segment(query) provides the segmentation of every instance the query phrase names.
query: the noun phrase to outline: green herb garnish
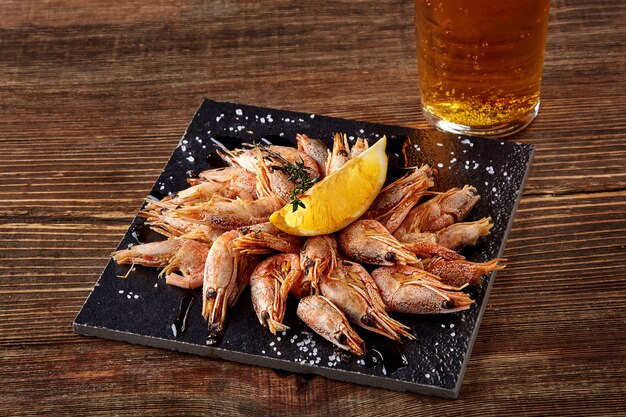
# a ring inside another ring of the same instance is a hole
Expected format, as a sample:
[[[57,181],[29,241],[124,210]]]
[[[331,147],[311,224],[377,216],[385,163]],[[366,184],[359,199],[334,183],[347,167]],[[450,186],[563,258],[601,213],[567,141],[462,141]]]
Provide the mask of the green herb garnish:
[[[299,207],[306,208],[305,204],[298,197],[312,187],[320,178],[319,174],[313,175],[314,174],[313,170],[305,165],[301,157],[299,161],[294,162],[296,163],[287,162],[281,169],[289,175],[288,180],[294,183],[295,187],[290,196],[290,203],[292,207],[294,213]]]

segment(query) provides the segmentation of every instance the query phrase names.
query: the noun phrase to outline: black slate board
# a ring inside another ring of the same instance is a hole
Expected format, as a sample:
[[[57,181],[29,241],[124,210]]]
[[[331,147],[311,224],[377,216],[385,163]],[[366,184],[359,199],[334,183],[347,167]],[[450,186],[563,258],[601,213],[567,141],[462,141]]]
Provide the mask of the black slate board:
[[[200,290],[191,291],[167,286],[157,275],[157,270],[137,266],[126,280],[115,276],[125,274],[130,267],[109,262],[74,322],[74,329],[77,333],[180,351],[300,373],[313,373],[340,380],[386,388],[454,398],[458,396],[463,376],[495,275],[488,277],[476,291],[476,303],[468,310],[455,314],[424,316],[395,315],[399,320],[412,328],[418,339],[406,343],[399,349],[379,337],[358,329],[369,351],[365,359],[338,352],[331,344],[309,330],[295,315],[296,302],[292,299],[288,306],[285,322],[292,329],[276,337],[260,326],[253,311],[248,290],[231,310],[223,338],[219,344],[207,345],[207,326],[201,317]],[[493,234],[478,245],[463,252],[470,261],[485,261],[501,255],[532,159],[533,146],[513,142],[452,135],[432,130],[420,130],[206,100],[201,105],[150,194],[159,198],[187,187],[184,179],[206,169],[224,164],[215,156],[213,138],[232,149],[244,142],[271,142],[277,144],[295,144],[295,134],[300,133],[330,141],[334,132],[345,132],[352,141],[358,136],[374,142],[385,134],[389,139],[390,173],[400,173],[399,167],[427,163],[439,170],[437,188],[441,190],[472,183],[483,197],[467,219],[473,220],[490,215],[494,222]],[[163,239],[142,226],[142,219],[135,218],[120,244],[119,249],[141,242]],[[176,338],[171,327],[179,312],[182,299],[188,296],[193,297],[187,330]],[[407,365],[395,362],[403,352]]]

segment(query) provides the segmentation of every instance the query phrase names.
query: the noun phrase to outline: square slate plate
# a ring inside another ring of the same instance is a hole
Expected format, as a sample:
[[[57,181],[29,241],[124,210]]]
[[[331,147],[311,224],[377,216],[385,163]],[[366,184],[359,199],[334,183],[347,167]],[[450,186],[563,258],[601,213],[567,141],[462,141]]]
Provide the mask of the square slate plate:
[[[402,322],[411,326],[417,339],[399,347],[359,329],[369,353],[362,359],[338,352],[331,344],[309,330],[295,315],[296,301],[289,302],[285,322],[291,329],[277,338],[260,326],[252,308],[249,292],[245,292],[230,312],[222,340],[216,344],[207,343],[207,327],[201,316],[200,290],[190,291],[168,286],[157,277],[157,270],[136,266],[127,280],[116,277],[128,272],[128,266],[109,262],[74,322],[74,329],[77,333],[163,348],[294,372],[317,374],[340,380],[397,390],[457,398],[462,379],[486,304],[495,274],[485,279],[482,286],[475,291],[476,303],[468,310],[455,314],[424,316],[395,315]],[[439,170],[437,189],[443,190],[472,183],[483,197],[470,214],[468,221],[491,215],[494,222],[492,234],[478,245],[463,252],[470,261],[485,261],[501,255],[531,162],[534,147],[513,142],[452,135],[430,130],[420,130],[206,100],[198,110],[151,192],[157,199],[185,188],[187,178],[205,169],[224,165],[216,155],[213,140],[217,140],[232,149],[244,142],[267,141],[277,144],[295,144],[295,133],[302,133],[330,142],[333,132],[345,132],[351,140],[359,136],[374,142],[384,134],[389,138],[390,174],[400,175],[400,167],[427,163]],[[162,239],[159,235],[147,231],[141,218],[136,217],[118,247],[125,248],[137,243]],[[175,337],[172,327],[181,310],[183,300],[193,299],[187,319],[187,330]]]

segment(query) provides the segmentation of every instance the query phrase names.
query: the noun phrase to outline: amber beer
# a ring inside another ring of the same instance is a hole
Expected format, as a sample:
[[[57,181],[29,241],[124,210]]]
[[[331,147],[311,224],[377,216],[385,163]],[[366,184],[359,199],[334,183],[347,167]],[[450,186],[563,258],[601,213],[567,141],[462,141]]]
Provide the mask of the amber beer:
[[[423,110],[427,120],[442,129],[458,133],[467,133],[491,136],[503,136],[520,130],[533,120],[539,108],[540,89],[549,10],[549,0],[416,0],[416,25],[418,56],[419,80]]]

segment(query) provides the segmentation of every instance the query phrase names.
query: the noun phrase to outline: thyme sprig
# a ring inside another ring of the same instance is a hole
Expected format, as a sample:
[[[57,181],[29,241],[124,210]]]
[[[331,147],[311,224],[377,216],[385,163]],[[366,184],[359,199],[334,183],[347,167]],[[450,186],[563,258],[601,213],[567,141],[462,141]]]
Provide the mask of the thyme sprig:
[[[320,177],[318,173],[314,175],[314,171],[303,163],[305,162],[300,157],[300,161],[296,161],[295,163],[288,162],[282,167],[283,171],[289,174],[288,180],[294,183],[295,187],[290,195],[290,200],[289,204],[291,204],[294,213],[299,207],[306,208],[305,204],[301,201],[299,197],[316,183]]]

